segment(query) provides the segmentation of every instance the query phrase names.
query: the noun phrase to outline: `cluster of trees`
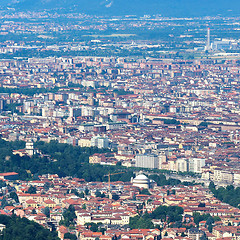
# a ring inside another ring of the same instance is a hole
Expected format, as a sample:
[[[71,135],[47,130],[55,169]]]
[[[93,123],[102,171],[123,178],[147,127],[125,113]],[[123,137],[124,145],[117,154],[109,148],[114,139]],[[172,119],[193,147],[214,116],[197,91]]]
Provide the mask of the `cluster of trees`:
[[[21,218],[14,215],[10,217],[5,215],[0,215],[0,224],[4,224],[6,227],[3,231],[2,235],[0,235],[0,240],[22,240],[20,239],[29,240],[60,240],[57,236],[57,232],[55,231],[50,231],[46,229],[37,223],[29,220],[25,218]]]
[[[140,214],[132,218],[130,218],[130,228],[133,229],[143,228],[144,229],[153,228],[154,226],[151,220],[154,219],[159,219],[163,222],[171,223],[171,227],[178,227],[176,228],[184,227],[189,228],[192,226],[187,226],[182,223],[182,220],[183,208],[176,206],[160,206],[154,210],[151,214],[145,213],[141,215]],[[206,221],[206,226],[211,233],[212,231],[213,225],[216,221],[220,221],[221,220],[218,216],[213,217],[209,214],[201,214],[197,212],[193,212],[194,223],[198,226],[201,221]]]
[[[107,196],[103,193],[101,193],[98,189],[95,194],[97,196],[95,197],[105,198]]]
[[[10,94],[12,93],[16,93],[32,96],[35,94],[51,92],[56,92],[60,89],[56,87],[51,89],[41,88],[13,88],[15,89],[11,88],[8,88],[0,87],[0,93],[6,93]]]
[[[164,124],[168,124],[179,125],[180,123],[180,122],[174,119],[163,119],[164,123]]]
[[[77,240],[77,236],[73,234],[69,233],[65,233],[64,235],[64,239],[73,240]]]
[[[227,203],[235,207],[236,207],[240,208],[239,203],[240,205],[240,187],[235,188],[231,185],[227,186],[226,188],[222,187],[219,187],[217,190],[213,182],[211,182],[209,186],[209,188],[212,192],[216,198],[225,203]]]
[[[74,225],[74,219],[78,217],[76,216],[75,212],[75,209],[73,205],[70,205],[68,209],[66,209],[63,213],[63,220],[62,220],[58,223],[61,225],[65,225],[63,226],[69,227],[70,225]]]
[[[151,215],[152,218],[155,219],[160,219],[164,221],[168,220],[168,223],[173,222],[181,221],[182,220],[183,208],[176,206],[168,206],[170,207],[164,206],[160,206],[154,210]]]
[[[111,166],[93,165],[89,164],[89,157],[95,153],[101,153],[108,152],[108,149],[99,149],[95,147],[88,148],[86,147],[81,148],[81,147],[58,143],[57,141],[51,141],[50,143],[38,142],[37,141],[36,146],[42,153],[50,155],[54,162],[49,162],[47,165],[48,172],[57,173],[61,177],[67,176],[71,176],[75,177],[82,178],[89,182],[92,181],[107,181],[106,175],[111,172],[119,171],[119,167]],[[110,179],[113,181],[119,180],[122,181],[129,181],[133,175],[133,171],[128,171],[120,175],[115,175]]]
[[[7,206],[12,205],[12,204],[8,202],[6,197],[4,196],[1,201],[1,209],[3,209]]]
[[[42,209],[42,213],[46,215],[47,218],[51,217],[50,216],[50,208],[48,207],[46,207]]]
[[[21,158],[18,156],[13,155],[12,152],[15,149],[23,149],[25,146],[25,142],[21,141],[17,141],[11,142],[6,141],[0,138],[0,172],[10,172],[12,171],[17,172],[21,175],[24,171],[25,173],[23,174],[27,175],[25,170],[22,169],[24,168],[19,168],[19,164],[20,166],[22,163],[23,158]]]
[[[16,203],[19,203],[18,194],[17,196],[16,192],[12,191],[14,192],[10,192],[9,197],[9,198],[13,199]]]
[[[212,124],[210,122],[204,121],[200,123],[199,126],[208,127],[209,124]]]
[[[202,221],[206,221],[206,227],[208,228],[209,232],[212,232],[213,225],[215,221],[217,221],[221,220],[218,216],[213,217],[209,214],[201,214],[203,215],[199,214],[201,213],[195,212],[193,214],[194,221],[197,226],[199,226],[199,223]]]
[[[158,186],[162,186],[169,185],[174,186],[179,184],[182,182],[179,180],[171,178],[167,179],[166,180],[166,176],[162,174],[156,175],[158,174],[153,174],[155,175],[150,175],[149,178],[153,180],[157,183]]]
[[[148,214],[146,211],[144,214],[135,216],[136,217],[130,218],[130,223],[129,225],[131,229],[136,229],[140,228],[144,229],[153,228],[154,226],[151,220],[154,219],[159,219],[163,221],[167,221],[168,223],[172,222],[171,223],[179,222],[182,220],[183,208],[176,206],[168,206],[170,207],[164,206],[160,206],[154,210],[151,214]]]
[[[80,194],[77,189],[72,189],[70,192],[68,189],[67,193],[71,192],[72,193],[81,198],[84,198],[85,195],[84,192],[80,192]],[[87,190],[88,190],[88,189],[87,188]]]
[[[102,232],[103,235],[104,233],[106,230],[106,229],[102,227],[102,223],[97,223],[97,224],[92,222],[90,223],[85,223],[85,225],[87,228],[88,229],[94,232]]]
[[[6,183],[2,180],[0,180],[0,188],[5,187],[6,187]]]
[[[151,195],[148,189],[143,189],[145,188],[141,189],[140,190],[139,194],[147,195]]]
[[[142,216],[138,215],[134,217],[130,218],[130,222],[129,225],[131,229],[147,229],[154,228],[154,226],[151,220],[152,220],[151,216],[147,213],[144,213]]]
[[[32,194],[36,194],[37,188],[36,187],[31,185],[26,192],[27,193]]]

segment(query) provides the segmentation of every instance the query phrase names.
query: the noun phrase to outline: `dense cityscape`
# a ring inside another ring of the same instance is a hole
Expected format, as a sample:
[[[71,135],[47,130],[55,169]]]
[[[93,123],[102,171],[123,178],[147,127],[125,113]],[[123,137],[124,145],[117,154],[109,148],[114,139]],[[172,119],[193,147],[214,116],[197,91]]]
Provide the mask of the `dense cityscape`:
[[[155,240],[166,239],[198,240],[202,239],[219,240],[240,239],[240,70],[240,18],[236,16],[208,16],[182,17],[164,16],[160,14],[112,15],[81,13],[61,9],[17,10],[17,5],[25,1],[13,1],[13,5],[1,6],[0,19],[0,240],[17,239],[55,240],[59,239],[82,240]],[[106,1],[106,8],[110,8],[114,1]]]

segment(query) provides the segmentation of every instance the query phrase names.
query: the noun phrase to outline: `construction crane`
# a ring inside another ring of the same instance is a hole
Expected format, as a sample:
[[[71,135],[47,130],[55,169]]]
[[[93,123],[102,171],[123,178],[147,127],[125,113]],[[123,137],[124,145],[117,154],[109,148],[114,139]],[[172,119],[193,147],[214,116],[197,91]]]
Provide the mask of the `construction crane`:
[[[110,184],[111,180],[110,182],[111,179],[110,179],[112,175],[116,175],[121,174],[126,172],[111,173],[110,172],[106,175],[103,175],[105,176],[103,177],[108,176],[108,180],[109,192],[110,195]]]

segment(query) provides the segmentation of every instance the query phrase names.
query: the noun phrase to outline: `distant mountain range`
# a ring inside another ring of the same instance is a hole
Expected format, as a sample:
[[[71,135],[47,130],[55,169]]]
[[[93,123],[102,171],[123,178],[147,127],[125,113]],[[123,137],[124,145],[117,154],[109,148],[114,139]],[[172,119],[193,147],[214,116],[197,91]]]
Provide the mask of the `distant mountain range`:
[[[14,0],[10,1],[10,7],[13,6],[18,10],[33,10],[52,9],[61,8],[67,11],[74,11],[91,14],[124,15],[130,15],[159,14],[163,16],[189,17],[200,16],[214,16],[218,15],[225,16],[239,16],[240,10],[240,4],[239,0],[17,0],[19,1]],[[8,3],[9,1],[1,0],[1,5]]]

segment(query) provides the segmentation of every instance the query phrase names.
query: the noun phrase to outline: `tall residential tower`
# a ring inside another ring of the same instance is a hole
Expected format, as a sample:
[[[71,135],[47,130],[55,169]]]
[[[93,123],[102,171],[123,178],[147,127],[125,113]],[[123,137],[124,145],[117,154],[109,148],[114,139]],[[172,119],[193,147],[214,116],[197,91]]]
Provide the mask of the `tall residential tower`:
[[[211,50],[210,37],[210,28],[208,28],[207,31],[207,40],[205,50],[207,51]]]

